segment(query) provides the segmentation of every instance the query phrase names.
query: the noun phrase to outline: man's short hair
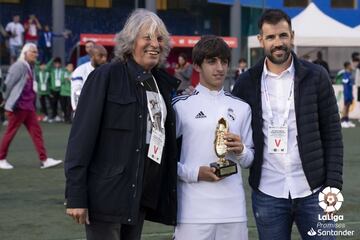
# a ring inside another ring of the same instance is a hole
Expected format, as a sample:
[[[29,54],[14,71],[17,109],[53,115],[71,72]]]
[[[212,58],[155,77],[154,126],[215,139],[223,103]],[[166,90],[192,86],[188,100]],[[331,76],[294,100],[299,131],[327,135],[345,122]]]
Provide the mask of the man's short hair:
[[[60,57],[55,57],[53,61],[53,63],[57,63],[61,64],[62,62],[62,61]]]
[[[353,52],[351,55],[352,61],[355,61],[355,59],[359,59],[360,55],[359,52]]]
[[[345,62],[344,62],[343,66],[345,67],[343,68],[347,68],[352,65],[351,64],[351,63],[347,61]]]
[[[105,47],[101,45],[97,44],[94,44],[93,48],[90,50],[89,54],[92,56],[97,53],[101,55],[107,55],[107,51]]]
[[[238,62],[239,63],[247,63],[247,60],[244,58],[240,58]]]
[[[284,20],[288,23],[290,30],[292,29],[291,20],[289,16],[283,11],[279,9],[268,9],[263,13],[258,22],[258,28],[260,33],[261,33],[263,24],[266,23],[273,25],[275,25]]]
[[[231,57],[230,49],[226,42],[221,38],[216,36],[210,35],[208,36],[204,36],[197,42],[192,51],[192,56],[193,64],[195,64],[199,66],[203,63],[204,59],[208,59],[216,57],[220,58],[222,60],[226,60],[230,63],[230,55]]]

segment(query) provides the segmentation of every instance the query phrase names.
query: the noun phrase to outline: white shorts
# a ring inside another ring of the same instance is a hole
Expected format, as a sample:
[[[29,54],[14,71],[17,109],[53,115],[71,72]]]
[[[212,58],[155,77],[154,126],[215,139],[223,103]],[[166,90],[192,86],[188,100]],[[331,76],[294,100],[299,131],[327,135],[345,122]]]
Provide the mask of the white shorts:
[[[172,239],[179,240],[188,240],[192,239],[201,240],[248,240],[248,233],[247,222],[236,222],[234,223],[220,223],[208,224],[206,223],[202,224],[198,224],[178,223],[175,229],[174,238]]]

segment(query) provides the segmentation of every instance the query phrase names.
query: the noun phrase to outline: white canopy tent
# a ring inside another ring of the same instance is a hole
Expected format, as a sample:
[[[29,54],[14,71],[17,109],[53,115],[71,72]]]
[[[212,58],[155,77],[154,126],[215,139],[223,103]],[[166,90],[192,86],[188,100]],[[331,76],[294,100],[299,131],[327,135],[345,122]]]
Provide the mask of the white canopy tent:
[[[311,54],[314,60],[316,51],[322,50],[324,53],[324,59],[327,59],[330,69],[336,71],[342,68],[344,61],[347,61],[353,51],[359,51],[360,45],[360,31],[343,24],[323,13],[314,3],[310,3],[305,9],[292,19],[292,27],[295,33],[295,39],[294,41],[295,47],[294,51],[300,56]],[[256,36],[248,36],[248,58],[252,64],[257,60],[260,54],[259,50],[257,50],[260,46]]]
[[[307,8],[292,19],[292,27],[295,32],[295,46],[324,47],[358,47],[360,43],[360,32],[339,22],[325,14],[313,3],[310,3]],[[248,36],[248,48],[260,47],[256,36]]]

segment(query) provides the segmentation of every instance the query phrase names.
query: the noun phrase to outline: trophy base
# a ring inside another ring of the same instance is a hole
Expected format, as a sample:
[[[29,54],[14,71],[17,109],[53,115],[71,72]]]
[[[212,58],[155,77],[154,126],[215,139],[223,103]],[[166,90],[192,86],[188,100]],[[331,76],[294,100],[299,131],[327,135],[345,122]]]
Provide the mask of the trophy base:
[[[216,176],[220,177],[220,178],[229,176],[238,172],[237,168],[237,164],[230,160],[227,160],[223,161],[219,161],[211,163],[210,166],[216,169],[215,174]]]

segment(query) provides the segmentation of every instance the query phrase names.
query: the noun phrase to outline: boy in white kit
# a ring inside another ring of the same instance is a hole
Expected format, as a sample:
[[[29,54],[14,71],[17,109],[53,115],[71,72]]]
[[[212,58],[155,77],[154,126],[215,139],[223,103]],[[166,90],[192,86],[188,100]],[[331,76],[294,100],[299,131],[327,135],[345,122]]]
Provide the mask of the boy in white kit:
[[[176,240],[187,240],[191,239],[202,240],[247,240],[248,236],[245,197],[241,176],[240,167],[247,168],[251,165],[254,155],[251,124],[251,110],[249,105],[238,98],[223,90],[223,84],[228,70],[230,57],[230,50],[228,46],[221,38],[214,36],[205,36],[195,46],[192,53],[194,68],[200,74],[200,82],[195,91],[192,95],[185,95],[174,98],[173,104],[176,114],[176,124],[177,136],[181,143],[181,153],[178,165],[178,223],[175,230],[174,236]],[[238,173],[222,178],[215,175],[215,168],[210,168],[210,163],[218,160],[214,148],[215,133],[218,121],[222,117],[226,119],[229,126],[229,133],[225,134],[225,142],[228,152],[225,158],[234,161],[238,166]]]

